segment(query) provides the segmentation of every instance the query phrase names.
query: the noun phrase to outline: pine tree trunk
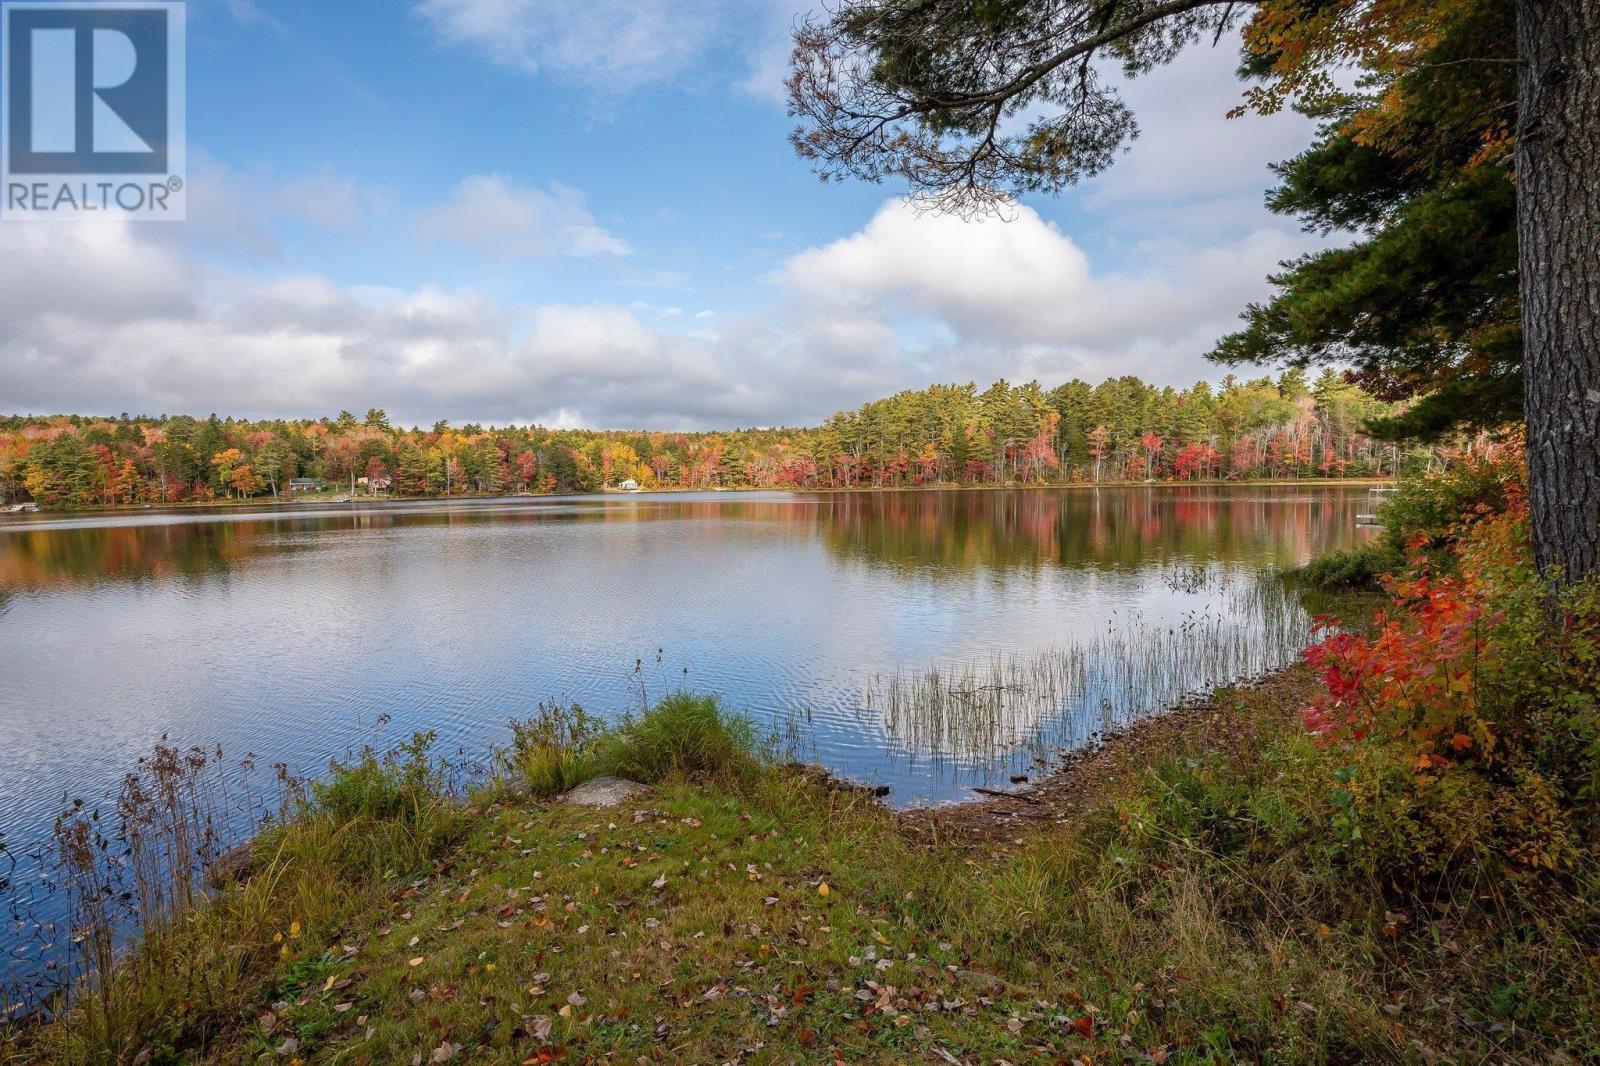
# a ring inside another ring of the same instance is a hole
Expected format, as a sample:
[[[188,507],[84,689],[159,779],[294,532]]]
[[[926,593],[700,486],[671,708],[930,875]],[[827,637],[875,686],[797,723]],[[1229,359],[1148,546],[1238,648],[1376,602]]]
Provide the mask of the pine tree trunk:
[[[1519,125],[1516,158],[1520,287],[1524,331],[1530,500],[1535,556],[1542,571],[1558,566],[1564,581],[1575,581],[1600,571],[1600,0],[1517,0],[1516,18],[1519,47]]]

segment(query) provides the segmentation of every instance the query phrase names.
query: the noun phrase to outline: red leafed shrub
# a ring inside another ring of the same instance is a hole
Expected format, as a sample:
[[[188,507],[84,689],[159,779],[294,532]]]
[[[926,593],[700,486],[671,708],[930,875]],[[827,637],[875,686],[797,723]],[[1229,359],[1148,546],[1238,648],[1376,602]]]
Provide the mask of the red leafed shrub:
[[[1525,527],[1525,507],[1519,495],[1505,513],[1471,520],[1459,546],[1459,574],[1434,573],[1421,553],[1413,559],[1413,572],[1384,582],[1393,604],[1374,619],[1371,633],[1334,632],[1306,650],[1305,658],[1322,675],[1326,696],[1301,712],[1307,728],[1320,736],[1360,738],[1379,733],[1411,743],[1419,772],[1442,767],[1460,759],[1492,760],[1498,740],[1496,727],[1483,706],[1482,686],[1499,666],[1496,631],[1505,614],[1495,606],[1500,576],[1516,567],[1523,550],[1520,531]]]
[[[1518,481],[1498,485],[1495,505],[1474,506],[1450,533],[1447,559],[1417,539],[1408,571],[1385,580],[1391,603],[1360,631],[1331,630],[1304,654],[1323,680],[1323,693],[1300,715],[1323,748],[1339,748],[1349,764],[1337,774],[1331,805],[1353,848],[1393,881],[1414,873],[1441,874],[1470,867],[1534,877],[1579,869],[1580,857],[1600,845],[1600,587],[1591,582],[1557,592],[1536,573],[1531,561],[1524,490]]]

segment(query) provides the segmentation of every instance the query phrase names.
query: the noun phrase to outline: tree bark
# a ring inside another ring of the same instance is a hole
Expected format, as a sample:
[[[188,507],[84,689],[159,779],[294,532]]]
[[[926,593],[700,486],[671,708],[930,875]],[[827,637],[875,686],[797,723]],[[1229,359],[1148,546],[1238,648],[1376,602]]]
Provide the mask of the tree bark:
[[[1515,162],[1518,197],[1519,280],[1524,331],[1531,520],[1536,561],[1543,573],[1559,572],[1562,583],[1570,583],[1600,572],[1600,0],[1516,0],[1519,59],[1519,123]]]

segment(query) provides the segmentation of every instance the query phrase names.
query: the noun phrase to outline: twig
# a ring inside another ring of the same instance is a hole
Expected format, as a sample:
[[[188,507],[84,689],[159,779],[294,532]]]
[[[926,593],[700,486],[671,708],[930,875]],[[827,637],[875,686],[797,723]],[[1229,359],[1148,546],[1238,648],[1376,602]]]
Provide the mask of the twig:
[[[1041,802],[1038,798],[1028,794],[974,786],[971,790],[978,794],[998,798],[1018,800],[1037,805]]]

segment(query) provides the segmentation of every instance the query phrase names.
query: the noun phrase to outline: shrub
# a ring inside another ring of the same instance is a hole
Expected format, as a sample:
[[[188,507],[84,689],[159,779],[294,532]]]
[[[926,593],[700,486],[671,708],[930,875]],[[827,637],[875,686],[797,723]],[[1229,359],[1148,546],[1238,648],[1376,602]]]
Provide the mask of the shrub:
[[[1381,588],[1383,578],[1400,573],[1420,560],[1437,569],[1452,569],[1456,561],[1453,548],[1474,521],[1507,511],[1524,492],[1525,477],[1521,460],[1520,438],[1460,458],[1448,470],[1404,483],[1379,509],[1380,534],[1368,544],[1319,556],[1288,576],[1310,589],[1339,591]]]
[[[1383,577],[1399,570],[1405,563],[1404,555],[1383,542],[1366,544],[1352,549],[1327,553],[1314,559],[1291,574],[1295,580],[1322,590],[1362,589],[1377,589]]]
[[[552,796],[566,792],[602,772],[596,747],[603,730],[601,723],[575,703],[568,708],[553,702],[540,705],[535,716],[511,722],[512,742],[507,755],[511,767],[534,796]]]
[[[1367,634],[1335,632],[1307,650],[1306,658],[1322,675],[1326,693],[1301,712],[1305,725],[1328,746],[1340,746],[1350,760],[1350,776],[1331,791],[1335,827],[1347,838],[1352,856],[1391,879],[1446,875],[1469,866],[1497,878],[1540,880],[1573,869],[1594,840],[1600,780],[1600,593],[1594,582],[1558,592],[1536,573],[1531,561],[1525,504],[1518,482],[1502,481],[1503,513],[1482,506],[1453,525],[1448,550],[1454,564],[1440,570],[1424,555],[1413,559],[1414,572],[1385,582],[1393,602]]]
[[[1504,513],[1521,493],[1526,478],[1520,439],[1513,439],[1484,451],[1464,456],[1446,471],[1404,483],[1378,510],[1383,530],[1378,543],[1396,555],[1424,549],[1435,553],[1434,563],[1451,562],[1449,550],[1458,540],[1466,522],[1473,516]]]

